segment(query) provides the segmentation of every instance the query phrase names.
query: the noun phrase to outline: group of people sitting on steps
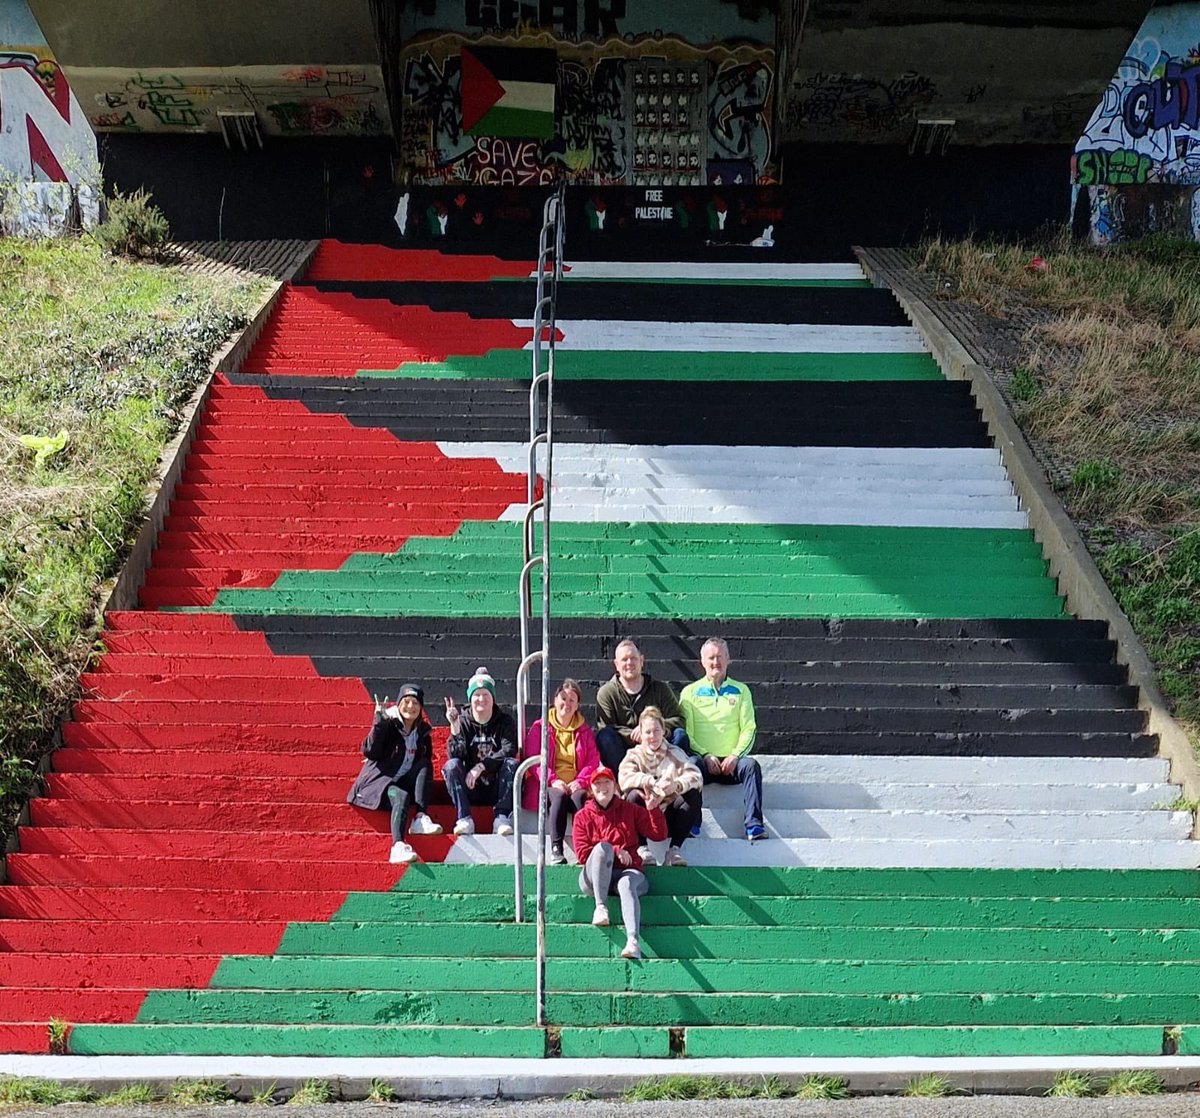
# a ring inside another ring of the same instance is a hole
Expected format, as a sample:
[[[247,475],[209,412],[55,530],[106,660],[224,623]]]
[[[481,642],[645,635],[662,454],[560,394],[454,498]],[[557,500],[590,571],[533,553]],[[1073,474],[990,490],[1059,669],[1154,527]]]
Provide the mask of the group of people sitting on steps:
[[[760,766],[750,754],[757,730],[750,689],[727,675],[731,657],[725,640],[710,637],[700,649],[704,676],[684,688],[678,699],[670,686],[646,672],[644,658],[634,640],[624,639],[615,648],[613,677],[597,692],[598,731],[594,734],[582,715],[580,684],[568,678],[557,687],[548,716],[548,784],[549,864],[566,864],[564,845],[569,815],[575,815],[572,835],[576,858],[584,867],[611,812],[627,816],[626,804],[646,812],[629,818],[661,820],[665,831],[651,834],[642,828],[626,863],[614,853],[623,868],[655,863],[645,841],[669,839],[665,865],[687,865],[681,849],[687,837],[699,835],[703,784],[740,784],[743,790],[745,838],[753,842],[768,836],[762,822]],[[410,682],[401,688],[394,707],[376,697],[374,721],[361,747],[364,764],[346,799],[353,806],[391,810],[392,863],[409,863],[418,857],[405,836],[441,834],[442,828],[427,815],[432,783],[431,724],[425,712],[423,688]],[[496,682],[481,666],[466,684],[466,710],[446,696],[445,713],[450,732],[442,775],[456,814],[455,835],[474,834],[473,806],[494,807],[493,832],[512,835],[513,784],[519,762],[516,722],[496,701]],[[542,727],[540,718],[530,726],[520,753],[526,758],[540,754]],[[539,774],[536,769],[526,776],[521,805],[537,811]]]

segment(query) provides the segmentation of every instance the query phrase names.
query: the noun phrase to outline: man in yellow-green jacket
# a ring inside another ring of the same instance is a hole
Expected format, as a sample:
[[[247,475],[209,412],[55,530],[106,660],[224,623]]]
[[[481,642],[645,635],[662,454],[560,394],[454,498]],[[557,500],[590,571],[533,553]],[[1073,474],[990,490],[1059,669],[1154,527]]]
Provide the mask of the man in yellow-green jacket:
[[[706,783],[741,784],[744,798],[746,838],[752,842],[767,838],[762,818],[762,775],[758,762],[749,755],[755,741],[756,723],[750,688],[728,676],[730,657],[727,643],[722,638],[709,638],[701,648],[701,664],[706,675],[683,689],[679,705],[683,714],[692,752],[696,757]]]

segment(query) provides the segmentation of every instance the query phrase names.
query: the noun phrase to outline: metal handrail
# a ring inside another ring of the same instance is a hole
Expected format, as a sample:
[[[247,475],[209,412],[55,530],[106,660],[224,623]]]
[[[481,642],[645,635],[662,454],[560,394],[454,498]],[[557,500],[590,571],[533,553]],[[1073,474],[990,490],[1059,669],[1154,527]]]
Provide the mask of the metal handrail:
[[[538,820],[536,867],[536,1026],[545,1026],[545,845],[548,804],[542,790],[547,787],[549,768],[548,714],[550,703],[549,683],[550,603],[550,519],[553,445],[552,432],[556,302],[558,285],[561,278],[564,235],[565,183],[560,183],[558,190],[546,200],[538,253],[529,402],[530,429],[527,478],[527,508],[522,529],[522,565],[518,588],[522,659],[517,675],[518,748],[524,748],[529,669],[535,661],[541,664],[540,742],[537,756],[526,759],[518,765],[513,787],[514,854],[515,872],[514,920],[523,923],[523,860],[520,807],[523,779],[535,763],[539,766]],[[533,605],[529,574],[540,564],[542,576],[542,649],[529,651],[529,623]],[[546,445],[542,498],[535,502],[538,445]],[[533,556],[533,514],[540,509],[542,520],[542,555]],[[546,387],[545,430],[539,434],[539,390]],[[551,258],[549,295],[546,291],[546,274]],[[543,334],[547,329],[543,369]]]

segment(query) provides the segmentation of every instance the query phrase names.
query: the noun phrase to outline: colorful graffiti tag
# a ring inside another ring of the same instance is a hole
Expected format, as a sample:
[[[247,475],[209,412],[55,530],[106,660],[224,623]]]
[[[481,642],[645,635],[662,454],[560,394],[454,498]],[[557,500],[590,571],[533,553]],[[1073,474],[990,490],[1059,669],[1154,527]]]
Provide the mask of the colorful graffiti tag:
[[[256,66],[221,69],[214,68],[121,70],[80,68],[75,74],[76,87],[83,102],[92,106],[88,120],[97,131],[128,132],[203,132],[220,131],[220,113],[254,113],[263,134],[286,136],[358,136],[382,134],[388,132],[388,114],[379,67],[304,65],[285,67]]]
[[[1078,186],[1123,186],[1150,183],[1200,184],[1200,4],[1191,3],[1151,10],[1076,145],[1072,177]]]

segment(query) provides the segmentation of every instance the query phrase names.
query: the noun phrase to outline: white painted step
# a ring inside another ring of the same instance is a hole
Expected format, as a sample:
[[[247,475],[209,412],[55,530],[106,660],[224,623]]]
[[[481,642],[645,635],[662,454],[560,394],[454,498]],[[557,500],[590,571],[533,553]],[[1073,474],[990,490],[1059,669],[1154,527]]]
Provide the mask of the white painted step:
[[[570,490],[638,493],[731,495],[752,489],[756,492],[768,492],[785,500],[794,500],[816,489],[824,501],[853,499],[864,497],[899,497],[906,500],[935,495],[940,500],[1005,500],[1015,505],[1013,486],[1005,477],[934,477],[927,474],[895,474],[888,478],[877,473],[843,474],[830,472],[790,473],[747,471],[736,475],[736,482],[697,471],[691,474],[659,473],[633,466],[607,466],[587,472],[562,470],[555,465],[552,492],[556,494]]]
[[[555,347],[561,350],[672,352],[838,353],[928,353],[920,333],[911,327],[792,324],[780,323],[755,324],[729,323],[584,320],[562,319],[554,323],[561,336]],[[513,319],[514,327],[533,333],[533,320]],[[532,350],[532,340],[523,348]]]
[[[683,850],[691,865],[734,866],[806,866],[904,868],[1085,868],[1112,869],[1200,869],[1200,843],[1187,840],[1162,841],[1128,840],[1037,841],[1033,840],[963,841],[914,841],[893,838],[868,840],[770,839],[752,844],[740,839],[689,839]],[[513,864],[513,838],[489,835],[460,836],[447,852],[446,863]],[[531,864],[536,854],[536,838],[530,837],[523,842],[524,858]]]
[[[774,263],[728,262],[571,261],[564,263],[564,279],[610,279],[633,280],[672,279],[753,280],[862,280],[866,276],[857,263]],[[537,278],[537,269],[530,272],[530,278]]]
[[[995,757],[848,755],[758,755],[765,785],[791,782],[819,784],[856,783],[890,783],[956,786],[1078,784],[1130,784],[1139,785],[1168,784],[1169,763],[1165,758]]]
[[[1134,811],[1164,811],[1181,795],[1179,786],[1168,783],[1060,783],[1026,784],[976,783],[785,782],[769,779],[763,784],[767,812],[856,809],[927,811]],[[710,784],[704,788],[703,805],[715,813],[727,808],[741,813],[742,795],[740,787]]]
[[[596,505],[594,496],[566,494],[562,499],[552,497],[552,515],[559,520],[586,523],[621,522],[629,523],[718,524],[858,525],[862,526],[976,528],[1026,530],[1029,518],[1021,511],[904,508],[891,504],[872,503],[853,506],[800,506],[789,508],[773,504],[763,507],[744,505],[709,506],[672,504],[622,504]],[[523,521],[527,507],[524,503],[513,503],[498,518],[507,521]]]

